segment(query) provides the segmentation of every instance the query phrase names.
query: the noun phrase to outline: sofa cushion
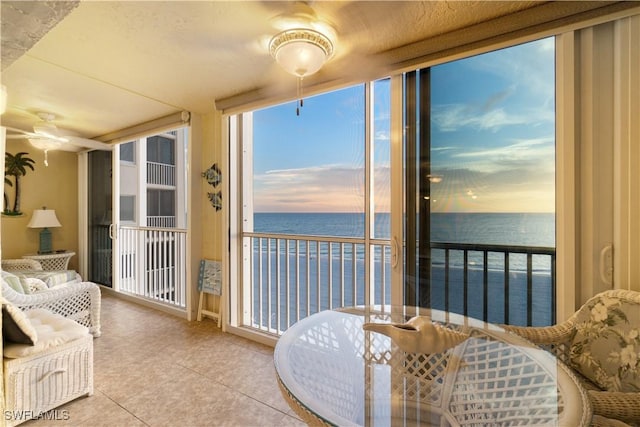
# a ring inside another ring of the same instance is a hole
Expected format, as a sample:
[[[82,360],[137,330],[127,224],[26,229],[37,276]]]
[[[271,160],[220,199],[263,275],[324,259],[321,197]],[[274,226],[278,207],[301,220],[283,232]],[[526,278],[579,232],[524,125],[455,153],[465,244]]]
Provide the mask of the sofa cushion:
[[[27,346],[33,346],[37,341],[38,337],[37,332],[24,312],[3,298],[0,299],[2,306],[2,331],[3,339],[6,346],[10,343],[16,343]]]
[[[23,294],[27,294],[31,292],[28,285],[24,279],[14,274],[7,272],[3,270],[1,273],[2,279],[7,285],[17,292]]]
[[[29,345],[14,343],[9,343],[4,346],[3,355],[7,358],[16,358],[29,356],[77,339],[82,337],[88,334],[88,328],[79,324],[72,320],[44,309],[34,309],[24,313],[37,333],[38,339],[36,345]]]
[[[570,356],[573,367],[604,390],[627,392],[640,392],[640,304],[618,298],[612,298],[604,296],[590,300],[578,314],[576,320],[576,333],[571,346]]]
[[[49,288],[64,284],[79,282],[77,271],[72,270],[52,271],[30,270],[22,270],[24,271],[15,272],[15,275],[24,279],[31,278],[35,278],[41,280]]]

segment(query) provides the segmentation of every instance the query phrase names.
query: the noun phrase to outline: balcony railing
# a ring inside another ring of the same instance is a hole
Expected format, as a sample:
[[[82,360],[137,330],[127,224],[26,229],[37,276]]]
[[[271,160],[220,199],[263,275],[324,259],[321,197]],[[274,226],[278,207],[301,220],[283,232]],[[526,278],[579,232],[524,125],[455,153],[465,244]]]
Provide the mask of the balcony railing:
[[[118,290],[126,293],[169,305],[183,310],[186,306],[186,230],[121,226],[118,237],[120,258],[119,271],[120,278]]]
[[[432,278],[430,299],[433,308],[456,312],[491,322],[541,326],[555,323],[556,301],[556,265],[555,248],[481,244],[448,243],[432,242]]]
[[[279,335],[298,320],[323,310],[354,305],[391,303],[391,249],[389,240],[369,240],[370,250],[366,255],[364,239],[255,233],[245,233],[245,246],[252,253],[245,263],[245,305],[251,308],[246,312],[245,324],[262,331]],[[432,243],[430,295],[431,306],[491,321],[518,324],[550,324],[555,318],[555,249],[515,246]],[[365,286],[365,265],[369,266],[369,287]]]
[[[151,162],[147,161],[147,184],[152,184],[168,186],[175,186],[175,165],[171,165],[162,163]]]
[[[176,216],[147,216],[147,227],[156,228],[174,228],[176,225]]]

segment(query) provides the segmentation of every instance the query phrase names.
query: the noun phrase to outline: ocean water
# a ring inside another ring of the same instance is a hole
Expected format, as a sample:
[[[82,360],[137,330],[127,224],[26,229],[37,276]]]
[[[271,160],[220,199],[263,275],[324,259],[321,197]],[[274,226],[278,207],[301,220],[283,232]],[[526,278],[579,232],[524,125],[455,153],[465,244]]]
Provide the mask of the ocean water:
[[[463,243],[542,247],[555,247],[555,215],[551,213],[435,213],[431,215],[431,241],[443,243]],[[254,218],[254,231],[262,233],[363,238],[364,234],[364,215],[351,213],[255,213]],[[388,239],[390,235],[390,217],[388,213],[377,213],[374,219],[374,238]],[[547,257],[533,256],[533,271],[549,271],[551,266]],[[522,255],[511,255],[510,269],[526,271],[526,257]],[[504,264],[502,254],[489,254],[489,268],[503,270]],[[433,265],[441,265],[445,263],[444,250],[433,249],[431,261]],[[469,255],[468,266],[482,265],[482,253],[472,251]],[[461,267],[463,263],[462,252],[451,252],[450,265]],[[364,257],[364,247],[359,247],[358,257]]]
[[[472,243],[550,247],[555,246],[555,215],[551,213],[432,213],[430,223],[432,236],[431,240],[435,242]],[[364,237],[364,215],[355,213],[254,213],[254,231],[263,233],[350,237]],[[374,220],[374,237],[384,239],[390,236],[390,218],[388,213],[376,213]]]
[[[364,245],[319,244],[303,242],[296,245],[275,247],[266,241],[254,243],[254,260],[260,259],[260,266],[253,271],[254,322],[277,328],[273,323],[285,313],[288,320],[281,317],[279,327],[283,330],[298,319],[315,312],[334,307],[364,304]],[[431,242],[468,243],[518,246],[555,247],[555,214],[525,213],[437,213],[431,215]],[[254,218],[254,231],[260,233],[314,236],[363,238],[364,233],[364,218],[362,214],[342,213],[255,213]],[[527,299],[526,280],[526,256],[512,253],[509,258],[509,314],[505,313],[504,255],[490,253],[487,263],[489,274],[488,293],[489,321],[525,324]],[[463,273],[464,259],[461,251],[451,251],[449,261],[448,286],[445,291],[445,250],[433,249],[431,255],[431,295],[432,307],[458,312],[463,310]],[[535,326],[551,323],[551,259],[547,256],[533,256],[533,309]],[[390,249],[373,251],[374,264],[371,279],[375,303],[387,303],[390,293]],[[480,252],[470,252],[467,259],[470,303],[468,315],[481,318],[485,306],[478,302],[482,293],[482,274],[484,261]],[[384,239],[389,237],[389,214],[375,214],[374,225],[374,237]]]

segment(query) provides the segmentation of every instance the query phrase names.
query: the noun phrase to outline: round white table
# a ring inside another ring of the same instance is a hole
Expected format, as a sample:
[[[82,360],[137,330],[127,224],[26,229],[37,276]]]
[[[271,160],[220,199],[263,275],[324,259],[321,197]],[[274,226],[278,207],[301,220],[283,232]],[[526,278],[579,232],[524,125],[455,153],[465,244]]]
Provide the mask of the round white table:
[[[287,330],[279,340],[274,353],[276,371],[283,394],[293,409],[308,423],[347,426],[433,425],[438,426],[479,425],[535,425],[586,426],[590,424],[592,410],[586,393],[571,370],[547,352],[516,335],[506,332],[498,326],[447,312],[403,307],[378,307],[374,308],[354,308],[320,312],[300,321]],[[443,353],[423,354],[403,352],[388,336],[362,329],[366,322],[402,323],[417,315],[428,316],[432,322],[466,333],[470,337]]]

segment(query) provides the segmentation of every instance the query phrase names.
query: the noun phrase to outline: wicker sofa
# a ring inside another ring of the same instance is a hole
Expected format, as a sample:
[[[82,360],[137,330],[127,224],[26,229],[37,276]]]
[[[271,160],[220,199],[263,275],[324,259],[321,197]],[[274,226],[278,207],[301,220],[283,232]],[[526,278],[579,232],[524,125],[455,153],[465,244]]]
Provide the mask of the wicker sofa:
[[[4,343],[3,350],[4,413],[3,419],[8,427],[14,426],[30,419],[39,418],[43,413],[82,396],[89,396],[93,394],[93,338],[88,332],[88,328],[70,319],[43,309],[34,309],[24,312],[0,296],[2,302]]]
[[[30,288],[18,293],[15,286],[10,286],[8,282],[12,273],[3,271],[1,280],[2,284],[2,296],[23,311],[39,308],[43,308],[71,319],[88,328],[90,333],[95,337],[100,336],[101,332],[100,318],[101,294],[99,286],[91,282],[72,282],[49,288],[38,279],[26,278],[19,279],[23,283],[27,283]]]
[[[598,425],[616,425],[613,420],[620,420],[635,426],[640,426],[640,292],[621,290],[611,290],[600,293],[588,300],[577,312],[564,322],[550,327],[523,327],[503,325],[505,329],[522,336],[550,351],[574,370],[581,378],[590,398],[596,420],[606,417],[611,420]]]

